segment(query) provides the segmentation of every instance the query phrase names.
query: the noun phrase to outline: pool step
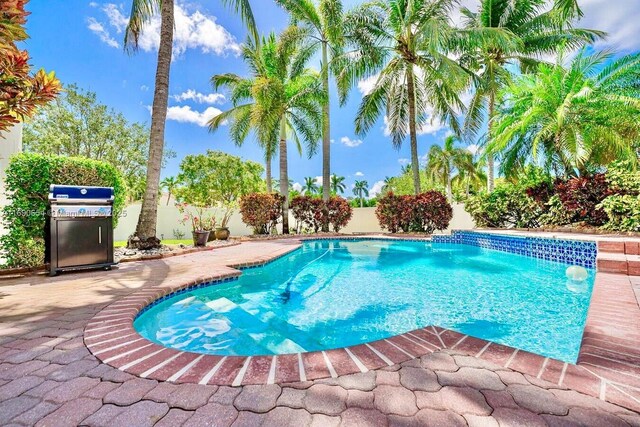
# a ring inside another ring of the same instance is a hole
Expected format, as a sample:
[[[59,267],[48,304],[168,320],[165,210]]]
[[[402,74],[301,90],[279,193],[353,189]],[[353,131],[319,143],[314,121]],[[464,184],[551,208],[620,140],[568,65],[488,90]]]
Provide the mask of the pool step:
[[[632,276],[640,276],[640,242],[636,240],[629,240],[625,241],[615,240],[598,240],[598,246],[597,267],[598,271],[619,274],[624,274]]]
[[[267,350],[274,353],[289,353],[306,352],[305,348],[287,337],[282,332],[278,327],[264,321],[247,311],[241,306],[226,298],[222,297],[207,303],[207,306],[218,313],[222,314],[230,321],[232,325],[241,328],[245,325],[251,325],[251,334],[237,334],[241,341],[247,341]]]

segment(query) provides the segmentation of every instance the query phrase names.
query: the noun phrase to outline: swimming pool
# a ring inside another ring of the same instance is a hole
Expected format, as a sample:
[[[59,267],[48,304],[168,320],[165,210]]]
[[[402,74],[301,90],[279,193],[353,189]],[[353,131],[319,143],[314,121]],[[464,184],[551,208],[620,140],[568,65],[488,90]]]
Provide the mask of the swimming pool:
[[[192,290],[166,299],[144,310],[134,322],[135,329],[145,338],[168,347],[191,352],[225,355],[259,355],[292,353],[345,347],[384,338],[431,325],[439,326],[480,338],[572,363],[577,359],[595,275],[590,268],[588,280],[579,284],[567,280],[565,273],[568,264],[537,259],[463,244],[442,244],[423,241],[373,240],[346,241],[340,240],[305,241],[300,249],[264,266],[245,270],[239,279]]]

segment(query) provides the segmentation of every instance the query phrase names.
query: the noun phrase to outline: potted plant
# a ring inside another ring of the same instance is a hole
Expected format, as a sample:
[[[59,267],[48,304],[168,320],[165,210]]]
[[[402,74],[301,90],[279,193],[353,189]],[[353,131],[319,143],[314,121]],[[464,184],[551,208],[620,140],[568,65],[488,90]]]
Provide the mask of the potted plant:
[[[179,211],[183,216],[180,222],[183,224],[191,224],[194,246],[206,246],[211,230],[206,228],[210,224],[210,220],[205,215],[205,208],[197,206],[190,207],[185,203],[181,203],[176,205]]]
[[[216,239],[221,240],[228,240],[230,233],[229,228],[225,226],[224,227],[220,226],[222,227],[216,227],[215,231],[215,235]]]

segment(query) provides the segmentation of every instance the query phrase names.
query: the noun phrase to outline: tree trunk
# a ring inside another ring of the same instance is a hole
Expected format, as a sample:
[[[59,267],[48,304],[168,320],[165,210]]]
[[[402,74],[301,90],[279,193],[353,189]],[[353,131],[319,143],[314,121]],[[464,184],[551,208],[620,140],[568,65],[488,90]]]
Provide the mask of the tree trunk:
[[[164,136],[167,111],[170,70],[172,54],[174,19],[174,0],[163,0],[161,4],[161,18],[160,41],[158,54],[151,122],[149,156],[147,167],[146,184],[141,210],[136,229],[135,235],[142,240],[156,237],[157,217],[159,185],[164,146]]]
[[[272,158],[268,155],[270,154],[266,154],[265,164],[266,176],[266,181],[267,193],[272,193]]]
[[[449,199],[449,203],[453,201],[452,188],[452,181],[450,175],[449,176],[447,179],[447,186],[446,190],[448,199]]]
[[[360,207],[363,208],[363,198],[361,195],[360,200]]]
[[[327,202],[330,198],[331,194],[330,187],[330,152],[331,146],[330,137],[330,122],[329,77],[328,50],[327,42],[325,40],[322,45],[322,73],[323,89],[327,97],[322,108],[323,120],[323,124],[322,158],[323,166],[322,171],[323,181],[322,188],[323,186],[322,196],[324,201]],[[322,232],[329,232],[329,224],[323,224]]]
[[[489,192],[493,191],[494,187],[494,160],[493,155],[487,155],[487,191]],[[489,109],[488,134],[489,142],[492,138],[493,118],[495,110],[495,96],[493,92],[491,92],[489,100]]]
[[[409,126],[410,140],[412,173],[414,186],[414,192],[417,196],[421,191],[420,184],[419,163],[417,143],[416,118],[415,99],[415,86],[413,71],[413,67],[411,66],[407,75],[407,91],[409,107]]]
[[[280,194],[285,197],[283,208],[283,225],[282,230],[283,234],[289,234],[289,217],[288,213],[289,209],[289,191],[287,155],[286,125],[284,117],[281,122],[280,137]]]
[[[172,196],[171,192],[172,194],[171,190],[168,190],[168,196],[166,205],[168,206],[171,199],[171,194]]]

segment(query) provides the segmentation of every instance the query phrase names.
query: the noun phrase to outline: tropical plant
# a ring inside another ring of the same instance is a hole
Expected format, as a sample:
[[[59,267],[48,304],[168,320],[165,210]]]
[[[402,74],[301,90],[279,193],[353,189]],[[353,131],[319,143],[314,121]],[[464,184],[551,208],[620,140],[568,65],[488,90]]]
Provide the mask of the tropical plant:
[[[28,0],[8,0],[0,2],[0,57],[0,132],[5,131],[15,124],[33,116],[37,108],[46,104],[55,98],[61,90],[61,85],[55,76],[54,72],[47,73],[42,69],[33,75],[30,74],[31,68],[28,62],[30,58],[27,51],[18,49],[16,42],[22,42],[28,38],[25,28],[26,18],[29,13],[25,11],[25,6]]]
[[[174,191],[178,186],[181,182],[175,177],[171,176],[164,178],[161,182],[161,187],[167,190],[167,201],[166,205],[168,206],[172,196],[174,195]]]
[[[336,174],[332,174],[331,176],[330,185],[332,194],[336,195],[341,194],[346,190],[345,177],[341,176],[337,176]]]
[[[428,191],[417,195],[409,195],[397,196],[393,192],[389,192],[379,199],[376,210],[376,214],[381,228],[386,229],[393,233],[410,231],[432,233],[436,230],[443,230],[447,228],[453,215],[453,211],[451,206],[444,195],[437,191]]]
[[[304,178],[305,182],[302,188],[302,192],[307,195],[311,195],[319,193],[318,192],[318,186],[316,182],[316,178],[312,177],[306,177]]]
[[[354,187],[353,190],[354,195],[359,199],[361,209],[363,205],[364,198],[369,196],[368,182],[363,180],[359,180],[361,181],[355,181]]]
[[[130,239],[129,246],[134,242],[143,241],[147,244],[159,246],[160,242],[156,237],[157,223],[158,194],[164,147],[164,136],[168,102],[170,65],[171,67],[174,29],[174,0],[132,0],[132,7],[125,35],[125,47],[131,51],[137,50],[141,34],[144,28],[159,11],[161,19],[160,34],[151,118],[149,153],[146,174],[146,188],[135,233],[136,239]],[[257,39],[257,32],[249,0],[221,0],[223,4],[228,5],[239,13],[253,35]]]
[[[595,169],[617,159],[638,163],[634,145],[640,136],[640,86],[637,81],[640,74],[640,54],[627,55],[615,60],[609,51],[590,53],[582,48],[566,67],[562,65],[565,56],[560,53],[556,65],[542,64],[538,66],[537,73],[519,76],[505,91],[506,104],[498,113],[494,127],[494,134],[486,150],[491,154],[498,154],[502,157],[501,171],[510,176],[528,162],[540,163],[560,176],[588,175]]]
[[[429,150],[427,162],[427,170],[433,181],[441,184],[445,187],[447,197],[449,201],[453,201],[452,181],[454,171],[471,173],[473,166],[473,156],[467,149],[454,146],[457,139],[454,135],[446,136],[443,146],[437,145],[433,145]]]
[[[510,81],[512,76],[510,70],[514,65],[524,72],[534,69],[542,56],[555,53],[560,47],[573,48],[589,43],[602,36],[603,32],[574,28],[572,25],[575,19],[581,17],[582,13],[575,0],[553,0],[552,7],[548,7],[552,0],[481,0],[476,12],[464,7],[460,9],[464,19],[464,30],[454,43],[462,64],[476,74],[474,81],[474,93],[465,118],[464,128],[467,139],[477,136],[481,128],[488,122],[489,131],[487,134],[490,139],[494,132],[494,118],[496,107],[500,100],[500,92]],[[494,189],[494,159],[492,153],[486,152],[488,192]]]
[[[316,233],[321,230],[328,230],[330,225],[336,233],[342,228],[347,225],[352,216],[352,209],[347,200],[341,197],[334,196],[327,202],[318,197],[302,196],[295,196],[291,202],[291,208],[293,216],[296,221],[296,232],[300,233],[308,230]]]
[[[476,156],[472,156],[471,161],[468,168],[458,170],[458,173],[452,178],[452,184],[459,194],[464,194],[464,197],[469,197],[472,191],[476,193],[486,188],[487,180],[486,172],[484,172],[486,163],[484,158]]]
[[[278,194],[265,193],[254,193],[243,196],[240,202],[240,212],[242,216],[242,221],[253,228],[255,234],[270,234],[275,228],[282,216],[282,206],[285,198]]]
[[[302,29],[302,35],[309,41],[306,45],[306,54],[308,58],[321,50],[321,72],[322,86],[325,96],[325,101],[322,106],[322,155],[323,199],[326,203],[330,197],[330,191],[328,183],[330,182],[330,152],[331,142],[330,111],[330,96],[329,85],[331,64],[333,59],[341,56],[344,43],[344,36],[343,32],[344,24],[343,10],[341,0],[320,0],[317,4],[310,0],[275,0],[278,4],[288,11],[294,23]]]
[[[367,133],[383,114],[394,146],[399,148],[408,134],[410,138],[411,164],[415,195],[421,192],[417,135],[432,120],[444,121],[456,134],[461,130],[456,116],[465,108],[459,96],[468,85],[469,74],[446,54],[455,32],[450,25],[449,17],[456,0],[380,0],[364,3],[346,16],[347,31],[355,50],[347,54],[340,77],[339,86],[342,90],[344,102],[346,89],[363,78],[375,76],[376,81],[371,91],[365,95],[359,108],[355,122],[356,132],[361,135]]]

